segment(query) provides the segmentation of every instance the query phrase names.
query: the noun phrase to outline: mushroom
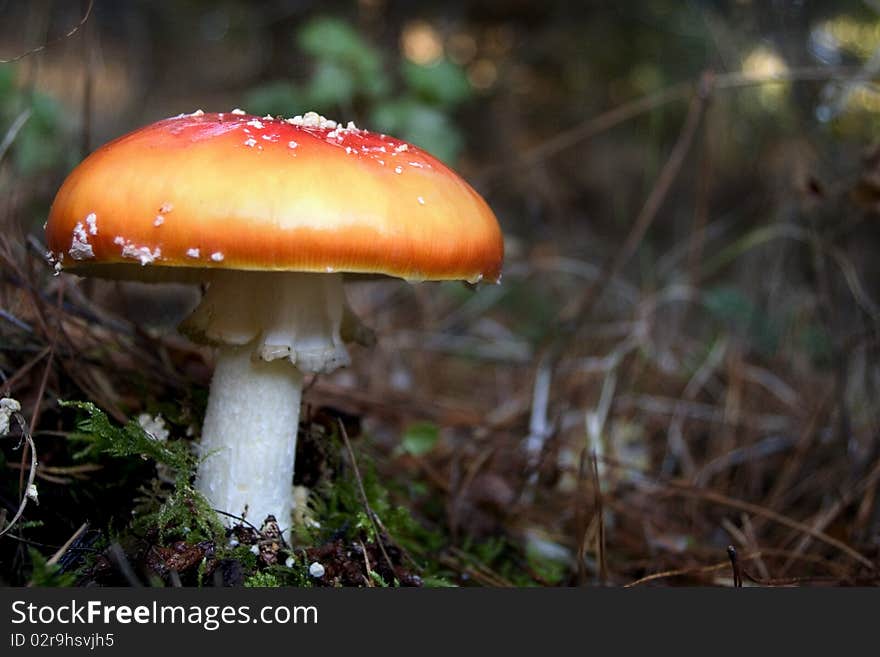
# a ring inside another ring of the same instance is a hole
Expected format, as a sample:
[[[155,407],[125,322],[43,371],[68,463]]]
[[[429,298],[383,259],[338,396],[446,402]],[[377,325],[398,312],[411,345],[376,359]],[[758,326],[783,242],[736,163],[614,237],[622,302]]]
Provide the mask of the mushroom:
[[[343,339],[344,327],[355,325],[344,296],[343,275],[385,275],[413,281],[431,280],[499,281],[503,250],[502,234],[492,210],[466,182],[431,155],[402,140],[330,121],[312,112],[289,119],[251,116],[239,110],[227,113],[196,112],[159,121],[105,144],[76,167],[57,192],[46,226],[49,262],[77,274],[146,281],[186,281],[208,283],[207,292],[180,329],[194,340],[216,346],[216,361],[202,431],[197,486],[216,510],[258,521],[272,514],[287,528],[294,504],[293,471],[302,386],[305,374],[329,373],[351,361]]]

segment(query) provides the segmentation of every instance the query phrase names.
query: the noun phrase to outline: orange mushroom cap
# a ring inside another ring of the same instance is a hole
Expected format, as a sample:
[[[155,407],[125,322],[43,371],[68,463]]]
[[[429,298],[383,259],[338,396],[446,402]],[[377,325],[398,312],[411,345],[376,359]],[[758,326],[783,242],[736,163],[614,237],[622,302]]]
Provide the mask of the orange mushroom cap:
[[[425,151],[394,137],[336,124],[313,113],[291,119],[259,118],[236,110],[230,113],[195,113],[162,120],[121,137],[99,148],[73,170],[55,197],[45,230],[51,257],[73,271],[115,277],[149,278],[151,273],[183,275],[186,268],[386,274],[412,280],[432,279],[499,280],[504,243],[496,217],[482,198],[461,177]]]

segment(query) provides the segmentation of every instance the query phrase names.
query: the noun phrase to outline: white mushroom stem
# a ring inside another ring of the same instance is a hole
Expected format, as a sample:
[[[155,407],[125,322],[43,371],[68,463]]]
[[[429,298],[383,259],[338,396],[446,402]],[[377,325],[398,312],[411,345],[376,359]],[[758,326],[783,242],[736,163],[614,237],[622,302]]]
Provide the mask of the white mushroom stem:
[[[350,359],[340,334],[345,304],[341,275],[280,272],[217,271],[200,305],[180,328],[197,340],[218,345],[216,365],[203,426],[197,486],[214,508],[234,516],[243,516],[258,528],[268,515],[274,515],[287,535],[294,506],[293,471],[303,377],[305,372],[328,372],[348,363]],[[223,521],[229,526],[236,521],[226,516]]]
[[[198,488],[215,508],[237,516],[243,516],[258,528],[268,514],[275,515],[283,529],[288,529],[294,505],[293,492],[293,473],[303,376],[299,369],[282,360],[266,361],[254,357],[252,344],[241,347],[222,346],[217,351],[216,364],[203,426],[200,453],[203,459],[198,471]],[[233,521],[224,517],[226,525]]]

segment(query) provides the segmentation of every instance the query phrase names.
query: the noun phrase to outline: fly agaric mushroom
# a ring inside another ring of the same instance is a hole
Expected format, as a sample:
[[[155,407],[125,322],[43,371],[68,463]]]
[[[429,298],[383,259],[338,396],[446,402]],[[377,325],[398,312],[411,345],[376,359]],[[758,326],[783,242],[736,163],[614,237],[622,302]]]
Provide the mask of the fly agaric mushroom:
[[[208,288],[200,304],[180,328],[194,340],[216,346],[216,361],[202,433],[197,487],[217,510],[259,521],[271,514],[289,526],[294,501],[292,480],[303,374],[329,372],[350,362],[341,333],[346,311],[342,274],[385,274],[412,281],[432,280],[499,281],[503,250],[502,236],[495,216],[481,197],[460,177],[429,154],[397,138],[335,123],[312,112],[289,119],[250,116],[238,109],[230,113],[193,113],[163,120],[116,139],[91,154],[66,179],[53,202],[46,228],[49,258],[57,270],[118,279],[207,282]]]

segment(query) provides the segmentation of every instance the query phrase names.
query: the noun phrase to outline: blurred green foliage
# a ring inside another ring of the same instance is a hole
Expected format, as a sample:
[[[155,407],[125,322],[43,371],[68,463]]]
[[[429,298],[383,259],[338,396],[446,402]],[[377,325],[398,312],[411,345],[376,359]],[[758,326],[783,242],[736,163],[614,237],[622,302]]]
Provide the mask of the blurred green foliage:
[[[310,76],[300,84],[290,79],[272,81],[253,87],[246,97],[246,107],[251,113],[289,116],[312,110],[327,114],[355,115],[368,121],[370,129],[389,133],[418,145],[447,163],[453,163],[463,148],[462,133],[451,118],[453,112],[473,95],[471,87],[462,68],[444,58],[430,65],[420,65],[400,58],[396,77],[391,75],[382,52],[363,38],[351,25],[338,18],[321,17],[304,24],[295,35],[296,46],[311,58],[313,64]]]
[[[16,69],[8,65],[0,65],[0,144],[8,145],[6,156],[12,163],[16,174],[24,176],[36,175],[62,164],[73,164],[71,157],[75,155],[67,148],[66,131],[63,108],[53,97],[37,91],[29,92],[16,86]]]
[[[401,440],[400,449],[401,452],[416,456],[420,456],[429,452],[433,449],[439,438],[439,429],[436,424],[429,422],[416,422],[409,425],[404,432]]]
[[[742,290],[728,286],[719,286],[706,291],[703,300],[704,306],[711,316],[728,327],[730,331],[743,337],[762,355],[770,356],[778,349],[781,332],[780,326],[767,314],[757,307]]]
[[[742,289],[724,285],[719,285],[706,291],[703,297],[703,306],[714,320],[724,326],[726,331],[741,338],[758,354],[764,357],[774,356],[785,346],[805,354],[816,367],[826,367],[830,365],[832,348],[829,333],[812,317],[780,316],[779,312],[760,308]],[[784,344],[787,336],[792,336],[791,344]]]
[[[48,560],[34,548],[28,549],[32,565],[30,584],[37,587],[69,587],[74,585],[76,580],[76,574],[69,572],[62,572],[61,567],[57,564],[49,564]]]

